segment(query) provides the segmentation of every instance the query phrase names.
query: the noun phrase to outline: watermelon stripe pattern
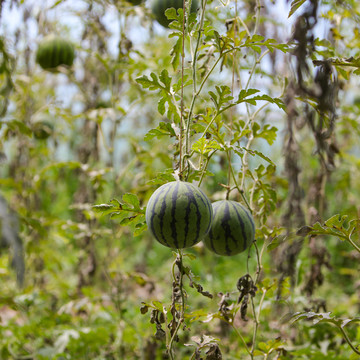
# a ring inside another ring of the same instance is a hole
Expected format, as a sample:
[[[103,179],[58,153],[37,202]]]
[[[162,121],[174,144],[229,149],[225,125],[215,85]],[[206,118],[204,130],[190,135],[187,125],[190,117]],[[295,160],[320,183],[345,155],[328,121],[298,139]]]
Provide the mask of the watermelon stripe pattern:
[[[163,245],[172,248],[180,249],[191,247],[203,239],[210,229],[212,218],[212,207],[210,202],[206,195],[197,187],[190,183],[177,181],[166,184],[157,189],[153,194],[149,200],[146,211],[146,220],[149,230],[157,240]]]
[[[210,230],[204,241],[206,247],[218,255],[228,256],[235,255],[242,252],[249,247],[255,236],[255,226],[253,218],[247,209],[238,202],[227,200],[221,200],[212,204],[214,217],[212,225]]]
[[[60,37],[53,35],[49,35],[43,39],[38,48],[36,55],[36,61],[43,69],[48,70],[54,69],[60,65],[71,66],[73,63],[75,55],[74,48],[72,43]]]

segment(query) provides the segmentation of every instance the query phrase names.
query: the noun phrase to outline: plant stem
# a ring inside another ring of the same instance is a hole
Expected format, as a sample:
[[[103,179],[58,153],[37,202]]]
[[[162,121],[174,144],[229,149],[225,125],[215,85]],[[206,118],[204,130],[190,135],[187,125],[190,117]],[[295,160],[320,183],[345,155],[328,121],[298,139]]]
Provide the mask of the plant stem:
[[[231,168],[232,170],[231,161],[231,154],[230,150],[227,150],[226,153],[228,160],[229,167],[228,168],[227,183],[228,187],[226,195],[226,200],[230,199],[229,198],[231,187],[230,185],[231,181]]]
[[[347,241],[354,247],[356,251],[360,253],[360,247],[356,245],[353,241],[350,236],[347,238]]]
[[[253,356],[246,343],[243,337],[239,331],[235,326],[233,323],[234,322],[228,322],[232,327],[243,343],[245,347],[246,351],[247,351],[251,358],[252,360],[253,358]]]
[[[211,158],[216,152],[216,150],[213,150],[209,155],[206,160],[206,163],[204,164],[203,171],[202,171],[198,185],[198,187],[200,187],[206,172],[206,170],[208,166],[209,162]]]
[[[202,33],[203,29],[202,30],[205,16],[206,0],[202,0],[201,14],[197,40],[194,53],[193,54],[192,65],[193,87],[193,94],[192,99],[190,104],[189,113],[187,119],[185,123],[185,154],[188,154],[189,150],[190,136],[190,125],[194,106],[196,98],[198,95],[196,88],[196,84],[197,80],[196,75],[196,70],[198,51],[201,40]],[[183,159],[182,169],[186,167]],[[201,86],[200,91],[204,83],[203,81]],[[184,38],[184,32],[183,34],[183,40]]]
[[[344,329],[340,326],[338,326],[338,327],[342,334],[344,338],[353,351],[357,354],[360,355],[360,352],[352,343]]]
[[[267,290],[265,289],[263,289],[263,293],[259,303],[257,315],[256,313],[254,301],[252,296],[251,301],[254,319],[254,325],[253,336],[251,352],[253,358],[253,356],[256,345],[256,339],[258,330],[260,323],[260,316],[263,303]]]
[[[175,266],[176,264],[179,270],[179,281],[178,281],[180,293],[181,293],[181,302],[180,319],[179,319],[176,327],[173,334],[172,335],[169,343],[167,347],[169,356],[171,360],[174,360],[173,349],[173,344],[179,330],[184,321],[185,307],[185,296],[183,286],[183,256],[182,251],[180,248],[178,251],[178,255],[172,266],[172,272],[173,280],[177,283],[177,279],[175,273]]]
[[[180,113],[180,128],[179,149],[179,172],[181,178],[182,170],[182,154],[183,156],[182,149],[183,128],[183,124],[184,102],[184,72],[185,50],[185,26],[186,0],[183,0],[183,13],[182,34],[182,42],[181,63],[181,92]]]

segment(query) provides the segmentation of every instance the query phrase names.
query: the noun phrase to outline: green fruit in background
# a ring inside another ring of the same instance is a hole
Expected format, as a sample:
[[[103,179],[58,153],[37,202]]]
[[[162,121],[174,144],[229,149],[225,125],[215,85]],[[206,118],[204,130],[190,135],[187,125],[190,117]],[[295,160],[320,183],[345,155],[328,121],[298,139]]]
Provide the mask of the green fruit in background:
[[[247,209],[238,202],[227,200],[222,200],[212,203],[214,217],[211,228],[204,240],[204,243],[207,248],[218,255],[229,256],[238,254],[245,250],[253,242],[255,235],[255,227],[253,217]]]
[[[213,213],[210,201],[206,195],[197,187],[190,183],[178,181],[174,181],[163,185],[155,191],[149,200],[146,211],[146,222],[150,231],[157,240],[163,245],[172,248],[178,249],[191,247],[202,240],[209,230],[211,225]]]
[[[143,1],[144,0],[126,0],[134,6],[140,5]]]
[[[53,132],[54,129],[53,124],[48,121],[44,120],[40,120],[34,123],[32,128],[34,137],[39,140],[44,140],[48,138]]]
[[[153,14],[155,18],[162,26],[167,27],[172,20],[168,20],[165,14],[165,11],[170,8],[175,8],[177,11],[179,8],[183,8],[183,0],[153,0],[151,4],[151,9]],[[191,7],[191,13],[195,13],[197,11],[198,7],[198,0],[192,0]]]
[[[53,35],[49,35],[42,40],[39,45],[36,55],[36,62],[45,70],[50,70],[55,68],[61,65],[69,66],[70,67],[73,63],[75,56],[75,52],[73,44],[69,41],[60,37]]]

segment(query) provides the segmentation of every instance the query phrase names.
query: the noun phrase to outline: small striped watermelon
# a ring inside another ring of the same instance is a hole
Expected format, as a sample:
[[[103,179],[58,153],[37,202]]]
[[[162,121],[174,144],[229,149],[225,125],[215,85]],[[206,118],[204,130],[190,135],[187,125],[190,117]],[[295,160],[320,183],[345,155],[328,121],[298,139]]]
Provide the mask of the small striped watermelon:
[[[255,233],[255,227],[253,217],[247,209],[239,203],[231,200],[222,200],[212,203],[214,217],[211,228],[208,234],[204,239],[204,243],[206,247],[218,255],[229,256],[238,254],[245,250],[251,243],[254,239]]]
[[[183,0],[152,0],[151,7],[152,12],[155,18],[162,26],[167,27],[172,20],[168,20],[165,14],[165,11],[170,8],[175,8],[177,11],[179,8],[183,8]],[[197,11],[198,7],[198,0],[192,0],[191,5],[191,12],[194,13]]]
[[[143,1],[144,0],[126,0],[134,6],[140,5]]]
[[[201,241],[208,232],[211,225],[213,215],[211,203],[207,196],[196,186],[188,182],[174,181],[163,185],[154,192],[149,200],[146,211],[146,222],[151,233],[162,245],[172,248],[180,249],[190,247]]]
[[[46,120],[40,120],[42,121],[38,121],[33,124],[33,134],[36,139],[41,140],[45,140],[53,133],[54,129],[54,127],[52,123]]]
[[[70,67],[73,63],[75,55],[74,47],[72,43],[67,40],[52,34],[47,36],[43,39],[39,45],[36,55],[36,61],[43,69],[48,70],[54,69],[61,65],[69,66]]]

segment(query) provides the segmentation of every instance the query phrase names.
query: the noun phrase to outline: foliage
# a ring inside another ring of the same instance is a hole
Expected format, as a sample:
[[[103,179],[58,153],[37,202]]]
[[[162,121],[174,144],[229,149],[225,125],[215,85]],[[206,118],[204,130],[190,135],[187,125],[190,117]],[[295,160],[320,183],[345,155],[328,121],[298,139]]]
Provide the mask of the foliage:
[[[196,13],[188,12],[191,1],[186,3],[186,9],[168,9],[169,28],[163,28],[153,20],[149,4],[125,1],[47,1],[45,7],[34,6],[34,0],[0,2],[0,243],[0,359],[327,359],[355,359],[359,357],[359,198],[359,126],[360,110],[357,85],[359,73],[359,33],[360,5],[355,1],[292,0],[281,12],[279,2],[257,0],[235,1],[202,0]],[[256,226],[255,241],[245,253],[230,257],[215,256],[201,243],[187,250],[174,252],[155,241],[146,227],[145,210],[150,197],[159,186],[180,179],[201,187],[212,201],[226,199],[238,201],[252,213]],[[76,56],[72,67],[59,67],[56,72],[44,71],[36,62],[36,50],[47,33],[61,34],[74,44]],[[47,121],[45,132],[40,140],[36,131],[41,121]],[[25,277],[16,267],[25,259]],[[3,225],[8,218],[16,219],[14,226]]]

